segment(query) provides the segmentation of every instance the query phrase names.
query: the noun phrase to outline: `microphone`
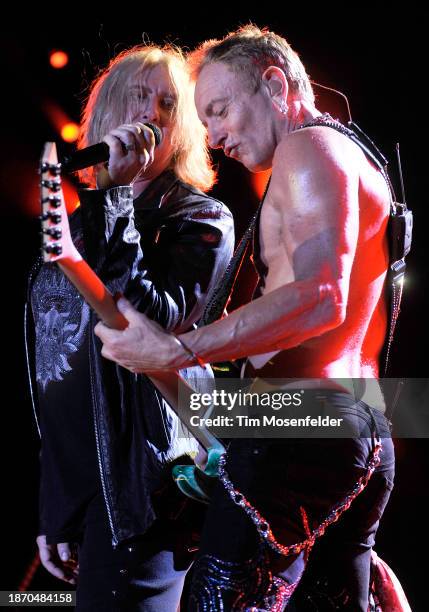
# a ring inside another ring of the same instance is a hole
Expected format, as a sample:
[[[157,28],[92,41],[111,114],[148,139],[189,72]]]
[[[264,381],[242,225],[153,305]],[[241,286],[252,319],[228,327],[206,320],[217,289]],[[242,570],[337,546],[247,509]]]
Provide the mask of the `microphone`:
[[[62,158],[61,165],[63,171],[69,173],[77,171],[109,160],[109,147],[106,143],[102,142],[76,151],[69,155]],[[162,140],[162,133],[159,127],[151,123],[143,124],[151,129],[155,138],[155,145],[158,146]]]

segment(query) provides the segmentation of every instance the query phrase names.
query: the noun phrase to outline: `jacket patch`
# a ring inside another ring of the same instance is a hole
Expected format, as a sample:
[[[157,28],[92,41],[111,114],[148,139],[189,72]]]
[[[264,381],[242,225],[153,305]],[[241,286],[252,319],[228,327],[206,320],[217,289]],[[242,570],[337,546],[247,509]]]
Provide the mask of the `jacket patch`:
[[[49,383],[61,381],[72,368],[69,363],[69,359],[81,346],[89,320],[90,307],[83,302],[79,295],[61,271],[55,266],[49,266],[49,272],[43,268],[33,285],[32,300],[32,308],[35,321],[36,345],[36,380],[44,393]]]

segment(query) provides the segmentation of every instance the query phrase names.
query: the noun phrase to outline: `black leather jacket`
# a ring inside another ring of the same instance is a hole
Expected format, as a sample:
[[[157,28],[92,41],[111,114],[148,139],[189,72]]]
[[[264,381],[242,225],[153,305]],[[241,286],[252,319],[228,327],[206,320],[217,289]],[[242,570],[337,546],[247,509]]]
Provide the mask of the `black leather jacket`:
[[[69,219],[74,242],[89,264],[113,292],[121,291],[140,310],[169,330],[187,330],[200,318],[209,293],[220,279],[231,257],[234,244],[233,220],[230,212],[222,203],[183,183],[172,172],[167,171],[157,179],[132,203],[130,187],[117,187],[107,191],[83,190],[80,194],[81,205]],[[100,477],[114,545],[146,531],[157,516],[151,496],[170,475],[166,465],[177,443],[177,418],[145,375],[136,375],[101,357],[100,340],[90,332],[88,365],[90,374],[93,413]],[[32,286],[42,265],[40,261],[31,270],[26,310],[26,347],[30,382],[36,421],[38,414],[35,379],[35,339],[33,318],[29,309]],[[91,332],[97,321],[95,314],[91,312],[89,323]],[[41,529],[43,534],[43,486],[41,492]]]

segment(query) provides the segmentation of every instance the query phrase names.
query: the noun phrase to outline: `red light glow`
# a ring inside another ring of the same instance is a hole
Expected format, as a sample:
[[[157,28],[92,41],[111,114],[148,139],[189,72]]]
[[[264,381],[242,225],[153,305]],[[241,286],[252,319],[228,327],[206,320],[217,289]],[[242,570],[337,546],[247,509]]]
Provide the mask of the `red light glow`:
[[[79,135],[79,127],[76,123],[72,122],[68,122],[61,127],[61,137],[67,142],[71,143],[76,141]]]
[[[266,186],[272,170],[266,170],[266,171],[255,173],[251,175],[251,181],[253,189],[258,199],[261,200]]]
[[[69,59],[68,54],[63,51],[59,50],[55,51],[52,51],[50,54],[49,60],[52,67],[56,69],[60,69],[64,67],[68,64]]]

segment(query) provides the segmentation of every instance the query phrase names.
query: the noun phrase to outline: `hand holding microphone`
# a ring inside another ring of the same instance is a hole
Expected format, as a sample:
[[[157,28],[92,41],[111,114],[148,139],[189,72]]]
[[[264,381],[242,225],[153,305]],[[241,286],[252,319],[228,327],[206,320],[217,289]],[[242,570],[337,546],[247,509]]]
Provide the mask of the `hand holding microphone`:
[[[138,122],[132,124],[124,124],[113,130],[102,139],[109,147],[109,159],[107,173],[103,165],[104,172],[97,173],[97,185],[101,188],[107,188],[113,185],[125,185],[132,184],[137,178],[143,174],[146,170],[154,161],[155,137],[153,130],[142,123]]]
[[[133,124],[124,124],[113,130],[106,135],[102,142],[77,151],[62,159],[62,169],[66,172],[73,172],[91,166],[102,164],[108,161],[108,170],[102,165],[97,174],[97,185],[103,189],[113,185],[123,185],[132,183],[135,178],[149,167],[154,158],[154,148],[162,142],[162,132],[155,124],[137,122]]]

